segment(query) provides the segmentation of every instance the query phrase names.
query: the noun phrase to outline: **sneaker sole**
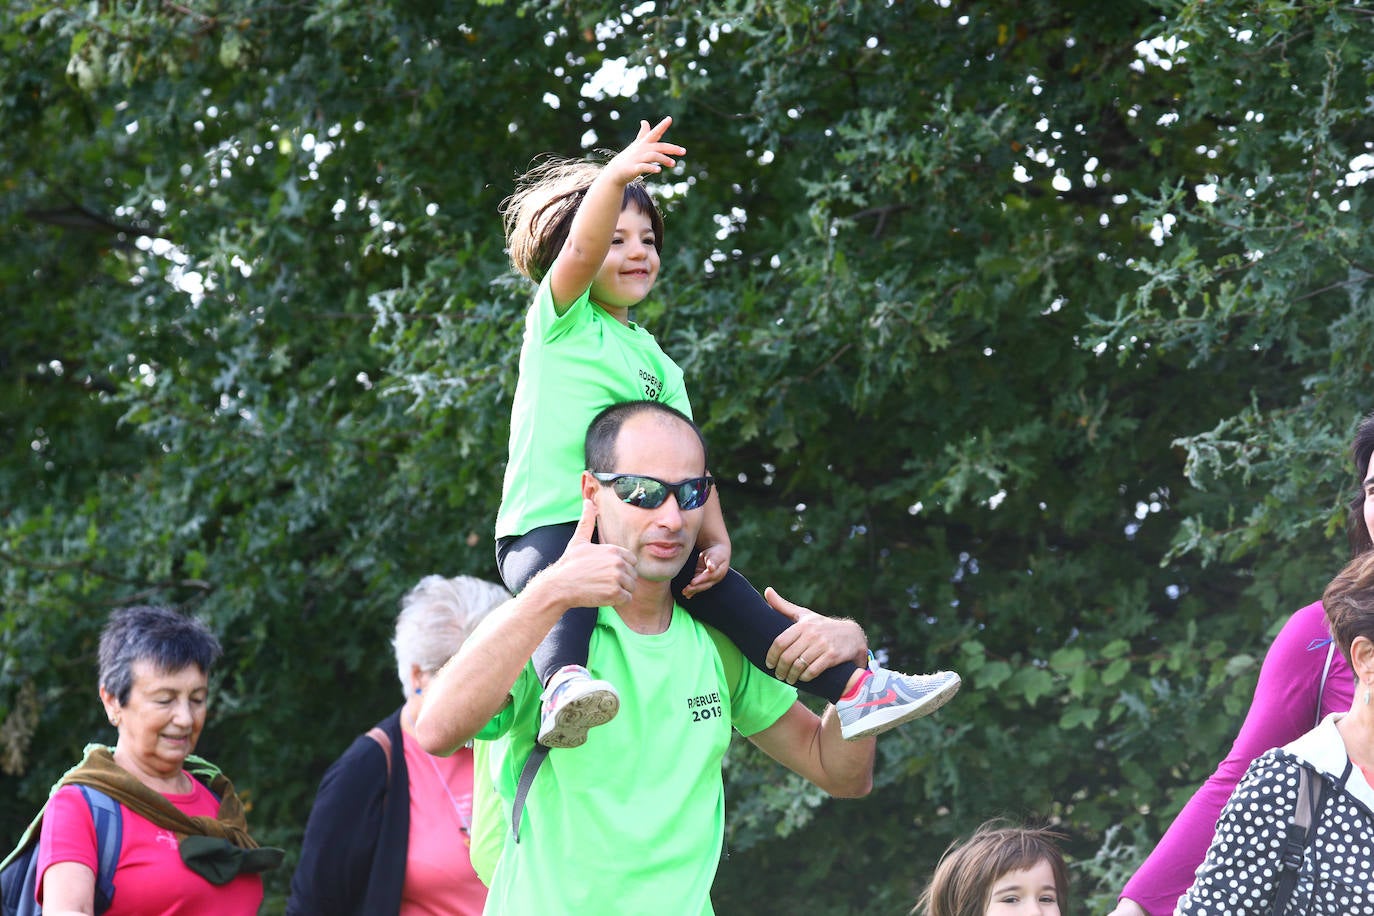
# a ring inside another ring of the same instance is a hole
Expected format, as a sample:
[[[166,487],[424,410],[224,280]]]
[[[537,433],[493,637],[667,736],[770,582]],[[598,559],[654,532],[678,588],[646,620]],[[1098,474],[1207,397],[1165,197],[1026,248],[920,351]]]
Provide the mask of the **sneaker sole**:
[[[907,706],[880,711],[864,718],[857,728],[847,733],[842,725],[842,738],[850,741],[878,735],[916,719],[923,718],[938,710],[957,694],[963,682],[956,673],[953,680],[918,703]]]
[[[541,731],[538,742],[548,748],[575,748],[585,743],[589,728],[604,724],[614,718],[619,708],[619,697],[611,691],[602,690],[593,692],[569,701],[559,712],[547,733]]]

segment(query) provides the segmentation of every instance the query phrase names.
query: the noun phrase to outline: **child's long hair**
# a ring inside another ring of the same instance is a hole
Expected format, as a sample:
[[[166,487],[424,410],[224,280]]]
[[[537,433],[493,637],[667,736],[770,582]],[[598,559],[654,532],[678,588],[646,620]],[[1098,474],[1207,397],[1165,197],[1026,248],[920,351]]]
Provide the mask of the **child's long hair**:
[[[1010,872],[1029,869],[1042,861],[1049,861],[1054,877],[1061,916],[1067,914],[1068,877],[1065,862],[1057,844],[1064,836],[1048,829],[1005,826],[1005,822],[994,820],[984,824],[962,845],[956,841],[945,852],[911,916],[984,916],[996,881]]]
[[[513,268],[536,283],[540,282],[565,244],[573,218],[593,181],[600,172],[603,164],[589,159],[570,159],[551,157],[531,168],[518,180],[516,192],[501,204],[506,241]],[[649,217],[654,235],[654,244],[661,256],[664,228],[661,214],[643,182],[637,179],[626,186],[622,203],[622,210],[631,205]]]

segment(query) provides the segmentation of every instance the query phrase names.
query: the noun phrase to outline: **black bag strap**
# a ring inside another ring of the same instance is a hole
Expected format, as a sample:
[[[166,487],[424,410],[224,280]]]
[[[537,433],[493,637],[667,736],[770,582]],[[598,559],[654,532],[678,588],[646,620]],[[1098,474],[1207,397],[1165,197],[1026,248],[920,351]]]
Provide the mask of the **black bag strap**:
[[[512,830],[515,842],[519,843],[519,826],[527,796],[537,773],[548,753],[549,748],[540,744],[536,741],[533,749],[522,768],[512,806]],[[739,656],[725,651],[722,647],[728,644],[728,639],[713,628],[707,628],[707,632],[711,637],[721,657],[724,668],[726,686],[732,695],[737,688],[741,675],[741,665]]]
[[[536,742],[522,769],[512,806],[512,829],[515,842],[519,843],[519,826],[526,799],[538,770],[549,753],[549,748]]]
[[[1293,818],[1289,825],[1281,862],[1282,870],[1269,916],[1282,916],[1295,888],[1304,853],[1311,840],[1316,813],[1321,809],[1326,793],[1326,780],[1305,765],[1299,765],[1298,798]]]

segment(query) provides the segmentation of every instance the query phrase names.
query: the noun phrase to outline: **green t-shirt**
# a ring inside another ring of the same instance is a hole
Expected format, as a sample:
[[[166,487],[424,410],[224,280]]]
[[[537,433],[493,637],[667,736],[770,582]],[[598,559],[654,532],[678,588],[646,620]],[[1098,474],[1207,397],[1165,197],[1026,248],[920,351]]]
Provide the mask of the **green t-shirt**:
[[[474,777],[469,857],[474,870],[483,884],[490,886],[495,868],[500,856],[504,833],[509,833],[510,818],[508,805],[503,808],[495,783],[499,772],[500,752],[491,741],[478,740],[473,742]]]
[[[711,914],[710,892],[722,848],[725,808],[721,766],[734,727],[747,737],[774,724],[796,702],[796,690],[741,661],[735,690],[730,692],[721,653],[738,651],[725,640],[714,641],[708,629],[677,607],[665,633],[646,636],[629,630],[615,611],[602,607],[591,644],[592,673],[615,684],[621,695],[620,711],[612,721],[591,730],[583,747],[551,750],[534,781],[523,811],[518,845],[508,828],[485,912],[504,914]],[[534,742],[542,688],[528,665],[512,689],[512,700],[478,737],[501,738],[502,760],[498,782],[504,810],[509,813],[520,771]]]
[[[584,466],[584,440],[587,427],[598,412],[614,403],[633,400],[657,400],[692,416],[681,369],[664,353],[650,333],[635,324],[623,325],[583,294],[561,317],[556,314],[546,275],[528,312],[513,403],[507,464],[495,533],[498,538],[524,534],[537,527],[578,521],[583,506],[578,481]]]

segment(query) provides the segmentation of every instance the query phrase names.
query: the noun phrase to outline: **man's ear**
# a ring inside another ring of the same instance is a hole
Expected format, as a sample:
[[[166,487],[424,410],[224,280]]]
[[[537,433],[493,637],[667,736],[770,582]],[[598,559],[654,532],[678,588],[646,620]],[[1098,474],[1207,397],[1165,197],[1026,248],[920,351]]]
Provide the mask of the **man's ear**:
[[[601,488],[601,484],[593,475],[590,471],[584,470],[581,477],[582,494],[584,498],[595,501],[596,495]]]

